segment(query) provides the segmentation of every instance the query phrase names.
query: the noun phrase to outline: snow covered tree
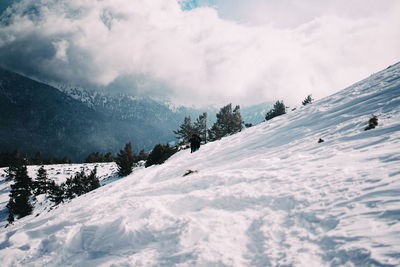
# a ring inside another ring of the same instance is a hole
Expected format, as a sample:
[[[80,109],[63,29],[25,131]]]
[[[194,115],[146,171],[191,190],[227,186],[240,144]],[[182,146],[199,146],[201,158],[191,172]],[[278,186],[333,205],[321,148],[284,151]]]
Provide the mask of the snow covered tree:
[[[312,99],[312,95],[308,95],[302,102],[303,107],[304,106],[308,104],[311,104],[312,103],[314,99]]]
[[[216,114],[217,120],[208,132],[209,134],[209,139],[213,141],[221,138],[225,136],[239,132],[243,129],[243,123],[240,111],[240,106],[236,106],[232,111],[232,104],[228,104],[220,109],[219,113]]]
[[[173,131],[176,136],[177,139],[182,141],[180,142],[182,143],[188,143],[191,137],[195,130],[193,124],[192,126],[191,117],[189,116],[184,118],[184,122],[180,125],[178,130],[174,131],[176,130]]]
[[[136,158],[133,151],[132,145],[130,142],[126,144],[124,149],[119,151],[120,152],[115,159],[116,164],[117,162],[118,168],[118,174],[121,176],[125,176],[129,175],[132,171],[132,169],[136,160]]]
[[[177,152],[177,148],[171,147],[167,144],[166,145],[158,144],[153,148],[153,149],[149,155],[147,160],[145,166],[148,167],[155,164],[160,164],[164,163],[167,159],[175,153]]]
[[[274,105],[274,106],[266,115],[265,120],[269,120],[273,118],[281,115],[286,114],[286,107],[283,102],[284,101],[277,101]]]
[[[33,184],[35,189],[34,191],[35,195],[46,194],[48,191],[48,186],[49,182],[48,181],[48,177],[46,169],[45,170],[44,166],[42,166],[38,169],[37,173],[37,177]]]
[[[33,208],[30,202],[32,182],[31,178],[28,176],[26,163],[15,166],[15,171],[14,184],[11,185],[11,190],[9,195],[10,197],[7,207],[9,211],[9,215],[8,220],[11,224],[16,218],[21,218],[31,214]]]
[[[199,116],[194,124],[194,131],[198,133],[202,141],[203,140],[206,144],[207,142],[207,114],[205,111],[203,114],[199,115]]]

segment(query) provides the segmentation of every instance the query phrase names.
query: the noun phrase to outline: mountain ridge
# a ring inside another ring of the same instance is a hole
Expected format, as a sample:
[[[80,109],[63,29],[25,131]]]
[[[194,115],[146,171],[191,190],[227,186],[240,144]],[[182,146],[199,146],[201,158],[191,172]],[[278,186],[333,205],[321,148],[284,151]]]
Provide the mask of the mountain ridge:
[[[203,110],[188,107],[176,106],[149,98],[135,97],[125,94],[112,95],[109,93],[86,90],[82,88],[60,85],[38,81],[4,69],[0,69],[0,100],[2,105],[0,120],[6,126],[0,135],[0,151],[4,152],[18,149],[32,155],[40,150],[46,157],[68,157],[76,161],[82,161],[91,152],[109,152],[116,153],[128,142],[132,142],[136,152],[142,149],[149,151],[156,143],[166,143],[176,140],[173,131],[177,129],[186,116],[191,116],[193,121],[204,111],[208,113],[208,125],[212,125],[215,120],[216,109],[210,108]],[[248,116],[254,125],[262,121],[257,111],[253,109]],[[34,100],[39,96],[40,100]]]

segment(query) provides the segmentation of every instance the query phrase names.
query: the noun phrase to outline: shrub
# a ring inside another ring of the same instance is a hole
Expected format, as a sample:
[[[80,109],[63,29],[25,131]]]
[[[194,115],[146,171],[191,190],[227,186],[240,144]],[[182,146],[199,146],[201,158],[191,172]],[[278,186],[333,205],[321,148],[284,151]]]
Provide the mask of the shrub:
[[[369,124],[364,130],[366,131],[372,129],[374,129],[378,124],[378,119],[374,114],[373,117],[369,119],[368,125]]]
[[[312,99],[311,95],[309,95],[302,101],[302,105],[305,106],[305,105],[310,104],[312,103],[314,99]]]
[[[178,151],[175,147],[170,147],[167,143],[166,145],[158,144],[153,148],[153,149],[149,155],[146,162],[145,166],[148,167],[155,164],[160,164],[164,163],[167,159],[175,153]]]
[[[283,102],[284,101],[277,101],[274,105],[274,106],[266,115],[265,120],[269,120],[273,118],[281,115],[286,114],[286,107]]]
[[[133,151],[132,145],[130,142],[126,144],[124,149],[119,151],[120,152],[115,159],[115,161],[118,166],[118,174],[121,176],[125,176],[129,175],[132,171],[133,166],[136,160],[136,158]]]

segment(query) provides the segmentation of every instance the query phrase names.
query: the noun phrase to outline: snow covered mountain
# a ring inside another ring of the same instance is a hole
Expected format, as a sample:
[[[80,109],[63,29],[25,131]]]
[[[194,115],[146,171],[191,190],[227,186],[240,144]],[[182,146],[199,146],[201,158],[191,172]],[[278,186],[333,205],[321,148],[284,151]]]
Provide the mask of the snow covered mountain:
[[[33,154],[40,150],[47,157],[68,157],[76,161],[85,159],[88,154],[96,151],[117,153],[127,142],[132,142],[136,152],[142,149],[150,150],[156,143],[165,143],[174,139],[173,132],[166,129],[177,129],[178,119],[172,116],[166,115],[167,119],[160,121],[155,114],[162,114],[169,110],[167,107],[147,107],[148,114],[151,118],[128,117],[118,116],[106,110],[96,109],[69,96],[53,87],[12,72],[0,68],[0,122],[2,126],[0,133],[0,151],[12,151],[18,148],[25,153]],[[141,107],[137,107],[138,114]]]
[[[192,154],[187,150],[180,151],[162,165],[136,169],[132,174],[48,211],[22,218],[13,225],[0,230],[0,261],[3,266],[400,266],[400,64],[398,63],[336,94],[216,142],[208,143]],[[373,113],[378,117],[378,125],[374,130],[364,131]],[[190,175],[182,176],[189,169],[198,171]],[[318,144],[320,138],[326,141]],[[7,189],[0,192],[6,195]]]
[[[190,116],[194,122],[198,116],[204,112],[208,113],[208,125],[213,124],[216,120],[215,116],[219,109],[215,107],[211,106],[203,108],[199,108],[183,106],[177,106],[170,102],[153,99],[150,97],[137,97],[122,93],[116,94],[95,91],[91,91],[80,88],[53,84],[53,86],[75,99],[85,104],[89,107],[109,114],[118,119],[127,120],[139,120],[149,122],[159,126],[162,125],[166,132],[171,132],[177,129],[179,125],[183,122],[185,116]],[[266,113],[272,108],[273,103],[266,102],[257,105],[241,107],[241,114],[244,122],[256,125],[262,122],[265,118]]]

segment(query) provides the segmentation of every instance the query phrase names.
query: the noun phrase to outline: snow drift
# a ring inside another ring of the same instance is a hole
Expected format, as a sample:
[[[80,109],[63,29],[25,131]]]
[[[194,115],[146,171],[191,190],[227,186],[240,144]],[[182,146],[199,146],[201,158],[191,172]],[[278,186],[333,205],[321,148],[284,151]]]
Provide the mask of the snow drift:
[[[49,212],[44,212],[26,217],[0,232],[0,260],[3,266],[278,266],[324,266],[328,265],[365,266],[400,266],[400,64],[396,64],[336,94],[216,142],[209,143],[191,155],[188,149],[177,153],[162,165],[136,169],[132,174],[64,204]],[[372,114],[378,116],[379,124],[375,129],[364,131]],[[199,171],[183,177],[188,169]],[[319,138],[325,139],[324,143],[318,143]]]

